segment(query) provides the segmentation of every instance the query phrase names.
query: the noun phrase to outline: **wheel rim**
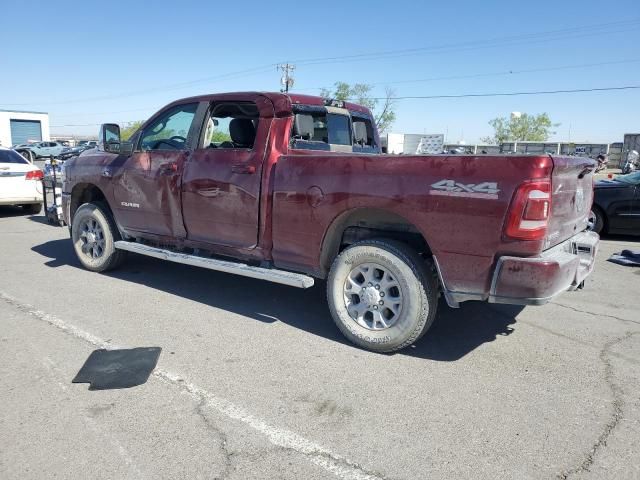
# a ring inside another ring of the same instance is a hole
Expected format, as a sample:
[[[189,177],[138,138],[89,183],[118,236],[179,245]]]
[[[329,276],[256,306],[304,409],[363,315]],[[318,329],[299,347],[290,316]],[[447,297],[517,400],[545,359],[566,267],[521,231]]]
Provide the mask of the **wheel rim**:
[[[105,247],[105,241],[104,232],[99,222],[92,218],[90,218],[82,222],[80,226],[80,233],[79,238],[82,243],[81,248],[82,253],[89,258],[94,259],[101,257],[104,253]]]
[[[350,317],[361,326],[370,330],[384,330],[392,327],[397,322],[402,310],[404,297],[401,286],[397,278],[388,268],[376,263],[363,263],[352,268],[345,281],[343,291],[345,305]]]
[[[587,224],[588,230],[594,231],[597,222],[597,218],[595,213],[594,211],[590,211]]]

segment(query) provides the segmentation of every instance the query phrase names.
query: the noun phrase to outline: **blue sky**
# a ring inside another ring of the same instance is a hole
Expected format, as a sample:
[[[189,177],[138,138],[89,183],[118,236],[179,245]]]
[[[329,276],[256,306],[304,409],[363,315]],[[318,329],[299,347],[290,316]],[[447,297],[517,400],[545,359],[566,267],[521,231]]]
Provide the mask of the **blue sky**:
[[[53,133],[95,133],[100,122],[142,120],[173,99],[204,93],[245,90],[276,90],[280,88],[276,62],[297,61],[295,92],[314,93],[338,81],[376,84],[374,93],[382,95],[387,84],[399,96],[414,96],[613,87],[640,84],[640,14],[635,0],[601,2],[572,0],[527,2],[501,1],[422,2],[398,0],[391,2],[332,0],[308,3],[290,0],[229,2],[203,1],[162,2],[92,2],[7,0],[2,9],[4,22],[0,31],[0,109],[49,111]],[[626,91],[553,95],[399,101],[396,106],[397,120],[391,131],[410,133],[447,133],[449,141],[475,142],[492,131],[486,122],[514,111],[533,113],[547,112],[555,122],[562,123],[553,139],[601,142],[621,141],[624,133],[640,131],[640,89]],[[307,59],[389,52],[405,52],[314,63]]]

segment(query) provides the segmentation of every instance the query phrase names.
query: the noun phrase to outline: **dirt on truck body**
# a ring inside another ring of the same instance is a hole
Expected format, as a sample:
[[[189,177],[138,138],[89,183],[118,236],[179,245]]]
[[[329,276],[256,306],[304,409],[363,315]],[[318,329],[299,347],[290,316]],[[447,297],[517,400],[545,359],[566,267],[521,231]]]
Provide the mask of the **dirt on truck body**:
[[[426,333],[434,319],[440,294],[452,308],[469,299],[525,305],[544,303],[564,291],[579,288],[591,272],[599,238],[586,228],[593,196],[592,178],[595,162],[587,158],[538,155],[383,155],[371,111],[362,106],[303,95],[243,92],[201,96],[176,101],[157,112],[126,142],[121,141],[117,124],[105,124],[101,129],[100,146],[66,162],[63,196],[64,211],[78,258],[88,270],[101,271],[116,267],[131,252],[305,288],[312,286],[315,278],[327,279],[327,298],[334,321],[347,338],[358,345],[376,351],[393,351],[409,345]]]

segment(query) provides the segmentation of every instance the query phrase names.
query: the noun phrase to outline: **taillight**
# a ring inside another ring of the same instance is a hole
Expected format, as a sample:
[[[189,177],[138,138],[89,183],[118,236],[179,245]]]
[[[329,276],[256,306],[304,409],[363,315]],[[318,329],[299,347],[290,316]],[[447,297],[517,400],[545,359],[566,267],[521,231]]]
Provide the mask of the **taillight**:
[[[44,177],[42,170],[37,169],[39,170],[35,170],[27,172],[26,176],[26,180],[42,180]]]
[[[528,181],[520,185],[516,191],[509,212],[505,229],[505,234],[512,238],[524,240],[539,240],[545,238],[551,206],[551,182],[548,180],[540,180]]]

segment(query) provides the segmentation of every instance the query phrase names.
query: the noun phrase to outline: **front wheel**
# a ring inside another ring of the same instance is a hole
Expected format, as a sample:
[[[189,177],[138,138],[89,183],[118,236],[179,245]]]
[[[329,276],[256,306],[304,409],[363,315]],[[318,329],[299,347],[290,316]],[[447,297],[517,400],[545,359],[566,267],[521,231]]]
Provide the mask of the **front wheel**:
[[[119,233],[106,207],[98,204],[87,203],[80,206],[73,216],[72,225],[72,238],[74,249],[78,258],[84,267],[92,271],[100,272],[115,268],[121,263],[124,257],[124,252],[115,249],[115,241],[120,239]]]
[[[327,286],[327,296],[332,317],[341,331],[351,342],[370,350],[380,352],[391,352],[407,347],[419,339],[431,326],[435,317],[437,305],[437,281],[428,260],[423,259],[412,249],[403,243],[382,239],[359,242],[345,249],[336,259],[331,268]]]

